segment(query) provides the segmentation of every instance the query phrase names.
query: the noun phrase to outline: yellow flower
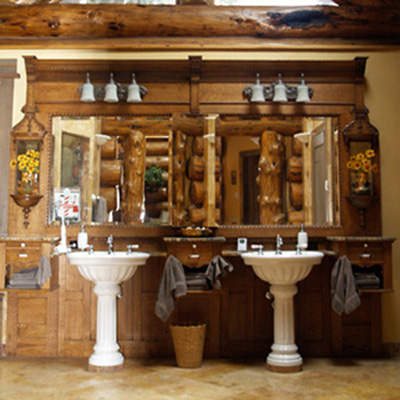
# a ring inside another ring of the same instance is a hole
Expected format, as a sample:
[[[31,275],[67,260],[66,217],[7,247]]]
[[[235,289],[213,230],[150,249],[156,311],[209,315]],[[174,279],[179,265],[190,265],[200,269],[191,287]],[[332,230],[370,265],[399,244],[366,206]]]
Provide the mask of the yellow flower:
[[[357,160],[362,161],[365,157],[366,156],[362,153],[358,153],[356,157]]]
[[[375,162],[372,166],[373,173],[374,171],[375,173],[378,172],[379,169],[377,164]]]
[[[364,172],[369,172],[373,169],[372,168],[371,164],[364,164],[363,167]]]
[[[28,172],[32,173],[33,171],[34,173],[35,167],[34,166],[30,165],[27,167]]]
[[[372,158],[376,155],[373,149],[369,149],[365,151],[365,154],[367,158]]]
[[[21,172],[22,171],[26,168],[26,163],[25,161],[21,161],[20,163],[19,161],[18,168]]]
[[[368,159],[364,159],[362,163],[363,163],[363,167],[368,166],[366,165],[371,166],[371,161]]]
[[[17,165],[17,160],[15,159],[10,162],[10,167],[14,169]]]
[[[350,161],[356,161],[356,159],[357,161],[356,156],[355,157],[354,155],[350,157]]]
[[[346,167],[349,169],[354,169],[353,165],[354,163],[354,161],[350,159],[351,160],[346,163]]]
[[[356,170],[360,169],[362,165],[359,161],[355,161],[353,164],[353,169]]]

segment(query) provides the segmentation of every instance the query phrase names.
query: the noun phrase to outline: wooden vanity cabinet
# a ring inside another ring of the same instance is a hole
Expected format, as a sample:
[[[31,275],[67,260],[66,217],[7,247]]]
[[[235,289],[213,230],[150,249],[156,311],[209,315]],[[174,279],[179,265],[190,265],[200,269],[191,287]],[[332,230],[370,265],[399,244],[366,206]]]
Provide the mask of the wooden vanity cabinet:
[[[8,237],[4,239],[0,239],[0,289],[4,289],[6,284],[6,279],[12,278],[13,274],[23,269],[28,269],[38,267],[42,256],[43,255],[47,256],[50,261],[51,257],[51,254],[54,238],[30,238]],[[58,280],[56,268],[52,268],[52,277],[48,278],[47,280],[40,290],[53,289],[57,286]]]
[[[360,294],[361,298],[361,306],[348,315],[344,314],[340,316],[332,310],[331,329],[331,352],[333,356],[378,356],[382,354],[382,327],[381,292],[392,291],[392,260],[391,249],[394,239],[378,237],[328,237],[330,248],[338,253],[338,256],[346,255],[354,266],[358,267],[359,271],[365,270],[368,274],[369,269],[378,266],[381,270],[383,278],[379,289],[362,289]]]
[[[174,312],[172,313],[170,323],[182,323],[199,322],[207,324],[205,351],[205,357],[212,358],[217,358],[221,357],[221,336],[222,290],[188,290],[187,295],[182,297],[176,302]],[[178,238],[163,238],[167,243],[167,251],[169,255],[173,255],[181,261],[184,266],[191,268],[198,268],[207,266],[216,255],[220,255],[225,238],[221,237],[180,237]]]
[[[327,238],[330,243],[330,248],[337,252],[339,257],[345,255],[348,257],[353,266],[355,266],[367,273],[369,272],[368,268],[376,267],[380,267],[382,275],[382,281],[379,289],[367,289],[368,292],[372,291],[377,292],[390,291],[393,289],[392,278],[392,254],[391,247],[395,239],[371,236],[364,237],[329,237]]]
[[[58,269],[52,265],[52,275],[40,289],[5,289],[6,274],[8,279],[19,270],[33,268],[38,266],[42,255],[46,255],[52,263],[51,254],[54,238],[30,238],[8,237],[0,240],[0,290],[5,292],[7,307],[6,338],[5,354],[11,356],[57,356],[57,329],[58,293],[56,289],[58,284]]]

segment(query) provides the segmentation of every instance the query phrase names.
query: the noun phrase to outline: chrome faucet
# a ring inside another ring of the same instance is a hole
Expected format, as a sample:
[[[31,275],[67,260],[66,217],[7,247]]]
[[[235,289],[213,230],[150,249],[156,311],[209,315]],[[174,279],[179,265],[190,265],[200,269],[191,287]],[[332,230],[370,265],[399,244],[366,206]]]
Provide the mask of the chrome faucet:
[[[253,244],[252,243],[251,248],[254,249],[258,250],[258,254],[261,255],[263,254],[263,245],[261,244]]]
[[[108,250],[108,254],[113,254],[114,250],[113,243],[113,235],[111,234],[107,239],[107,243],[109,247]]]
[[[276,254],[282,254],[281,246],[283,245],[283,241],[280,235],[278,234],[276,238]]]

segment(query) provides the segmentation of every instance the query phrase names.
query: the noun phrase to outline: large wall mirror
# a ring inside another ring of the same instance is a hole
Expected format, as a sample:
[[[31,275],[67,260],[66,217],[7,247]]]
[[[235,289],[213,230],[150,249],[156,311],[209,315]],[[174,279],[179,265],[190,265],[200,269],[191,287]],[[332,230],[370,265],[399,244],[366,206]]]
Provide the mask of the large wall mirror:
[[[315,116],[219,115],[191,115],[176,114],[161,116],[97,117],[53,117],[53,133],[52,190],[49,215],[51,224],[62,216],[70,223],[99,224],[147,224],[181,226],[256,225],[290,225],[335,226],[340,225],[338,138],[339,121],[337,117]]]

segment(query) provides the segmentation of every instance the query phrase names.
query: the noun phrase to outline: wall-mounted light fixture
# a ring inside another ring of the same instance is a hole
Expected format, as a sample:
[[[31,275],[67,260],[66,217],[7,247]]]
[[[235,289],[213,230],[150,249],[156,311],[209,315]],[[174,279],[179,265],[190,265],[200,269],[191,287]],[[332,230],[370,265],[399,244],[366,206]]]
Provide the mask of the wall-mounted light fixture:
[[[81,96],[81,102],[93,102],[97,100],[102,100],[106,102],[113,103],[120,101],[126,101],[132,103],[141,102],[143,97],[147,94],[147,88],[137,84],[135,74],[132,74],[132,82],[128,85],[123,85],[115,81],[114,78],[113,73],[110,74],[110,81],[105,85],[93,85],[90,80],[90,75],[88,72],[87,75],[86,82],[78,89]]]
[[[243,94],[251,103],[260,102],[264,102],[271,99],[274,102],[285,102],[289,101],[304,102],[309,102],[313,94],[313,89],[306,84],[304,78],[304,74],[301,74],[301,80],[299,85],[293,86],[288,85],[283,82],[281,74],[278,77],[278,81],[273,83],[270,85],[262,85],[260,82],[260,76],[257,72],[256,77],[256,83],[253,85],[245,87]]]

